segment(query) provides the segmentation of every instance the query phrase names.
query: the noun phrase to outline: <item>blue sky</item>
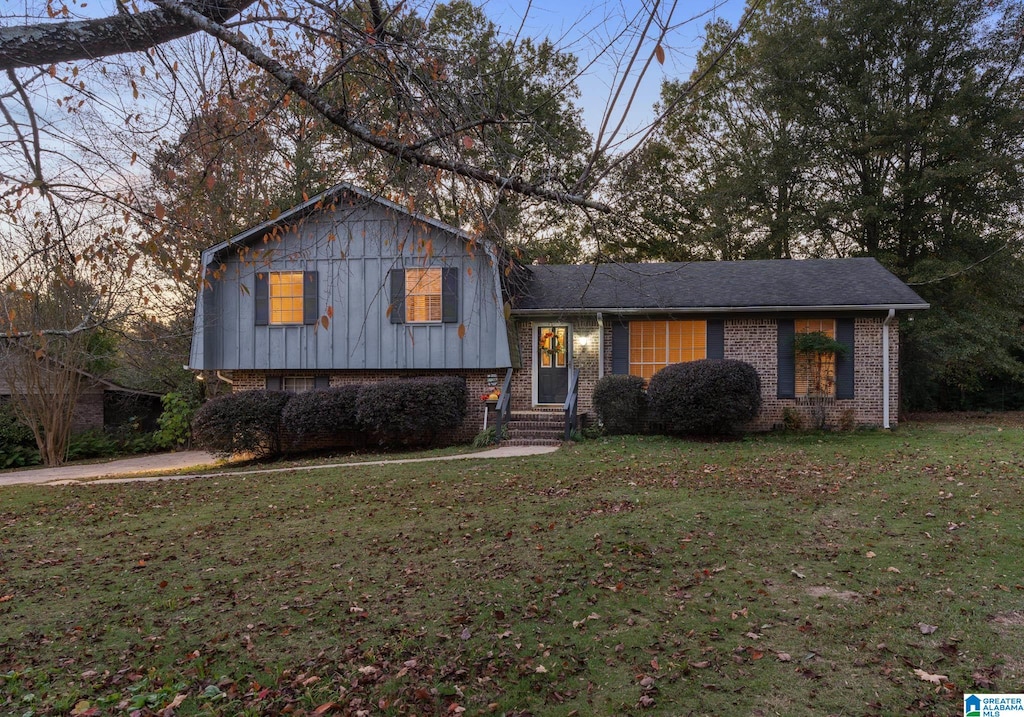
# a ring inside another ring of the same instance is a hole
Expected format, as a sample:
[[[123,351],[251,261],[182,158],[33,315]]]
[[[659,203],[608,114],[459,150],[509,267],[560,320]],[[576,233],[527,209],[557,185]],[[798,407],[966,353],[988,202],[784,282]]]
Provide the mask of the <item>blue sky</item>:
[[[613,89],[613,80],[621,77],[621,62],[635,47],[642,25],[637,18],[648,16],[654,0],[484,0],[486,13],[508,33],[516,33],[521,26],[524,33],[537,37],[547,37],[563,49],[574,53],[581,61],[581,67],[593,62],[580,78],[581,102],[587,126],[595,133],[600,125],[602,114]],[[687,78],[693,68],[696,55],[703,43],[706,23],[722,17],[735,26],[746,4],[743,0],[680,0],[673,8],[671,1],[658,3],[658,16],[671,27],[663,44],[666,64],[652,63],[642,81],[639,92],[624,126],[627,131],[640,127],[653,116],[651,109],[658,98],[662,79]],[[640,67],[654,51],[654,38],[649,36],[638,59]]]

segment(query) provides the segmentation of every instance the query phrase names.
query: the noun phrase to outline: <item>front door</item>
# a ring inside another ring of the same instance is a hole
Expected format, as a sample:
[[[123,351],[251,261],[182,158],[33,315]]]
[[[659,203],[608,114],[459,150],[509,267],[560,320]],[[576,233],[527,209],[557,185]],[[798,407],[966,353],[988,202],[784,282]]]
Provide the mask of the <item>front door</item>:
[[[568,365],[570,332],[568,325],[537,326],[537,404],[562,404],[566,399],[568,383]]]

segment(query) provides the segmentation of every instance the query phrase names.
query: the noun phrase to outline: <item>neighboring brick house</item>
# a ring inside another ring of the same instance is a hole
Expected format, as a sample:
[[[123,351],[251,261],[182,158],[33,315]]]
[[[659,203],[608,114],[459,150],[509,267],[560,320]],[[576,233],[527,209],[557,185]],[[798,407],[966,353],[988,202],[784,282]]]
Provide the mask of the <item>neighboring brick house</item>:
[[[796,332],[822,330],[850,348],[831,368],[827,412],[831,423],[848,418],[861,425],[892,426],[898,419],[898,312],[928,308],[918,295],[872,259],[675,263],[586,266],[516,265],[490,243],[345,183],[202,253],[205,287],[198,299],[190,367],[217,372],[237,390],[268,388],[295,391],[400,376],[456,374],[467,378],[470,411],[457,437],[468,438],[481,428],[485,410],[479,396],[512,369],[512,411],[560,410],[574,369],[579,371],[579,412],[590,413],[594,383],[607,373],[633,373],[648,377],[667,363],[705,358],[736,358],[753,364],[761,377],[765,404],[753,428],[767,429],[781,422],[785,407],[801,408],[809,388],[792,350]]]
[[[90,431],[99,431],[128,424],[140,424],[141,430],[156,430],[156,420],[161,411],[160,394],[128,388],[105,379],[99,378],[85,372],[81,372],[82,377],[79,395],[72,416],[72,434],[79,434]],[[0,404],[11,399],[12,388],[0,370]]]

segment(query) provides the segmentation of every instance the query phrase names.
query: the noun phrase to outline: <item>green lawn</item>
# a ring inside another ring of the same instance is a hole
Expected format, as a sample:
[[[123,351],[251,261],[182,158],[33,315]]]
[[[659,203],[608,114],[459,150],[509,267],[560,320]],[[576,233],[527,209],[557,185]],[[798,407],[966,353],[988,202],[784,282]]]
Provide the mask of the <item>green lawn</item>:
[[[585,442],[550,455],[510,460],[473,460],[154,483],[0,488],[0,713],[22,715],[192,714],[511,715],[961,715],[963,691],[1020,692],[1024,670],[1024,432],[1020,427],[962,423],[903,426],[897,432],[762,437],[716,444],[656,438],[612,438]]]

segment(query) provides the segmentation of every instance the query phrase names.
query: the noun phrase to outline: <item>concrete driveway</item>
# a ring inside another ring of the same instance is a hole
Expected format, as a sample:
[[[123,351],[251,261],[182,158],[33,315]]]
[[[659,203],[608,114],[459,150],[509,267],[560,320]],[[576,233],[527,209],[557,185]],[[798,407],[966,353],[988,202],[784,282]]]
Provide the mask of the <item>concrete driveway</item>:
[[[375,465],[413,463],[470,459],[491,459],[538,455],[556,451],[558,446],[501,446],[493,449],[468,453],[423,458],[374,460],[361,462],[331,463],[225,472],[216,470],[217,458],[207,452],[195,451],[157,454],[96,464],[30,469],[0,474],[0,486],[31,484],[65,485],[83,481],[91,483],[111,483],[128,481],[143,482],[277,473]],[[213,469],[189,474],[174,475],[138,476],[134,474],[187,469],[191,467]]]
[[[0,486],[26,484],[49,483],[57,481],[74,481],[109,476],[129,477],[133,474],[160,471],[171,471],[199,467],[213,467],[217,462],[217,458],[211,454],[201,451],[183,451],[148,455],[100,463],[48,468],[42,467],[4,473],[0,473]]]

